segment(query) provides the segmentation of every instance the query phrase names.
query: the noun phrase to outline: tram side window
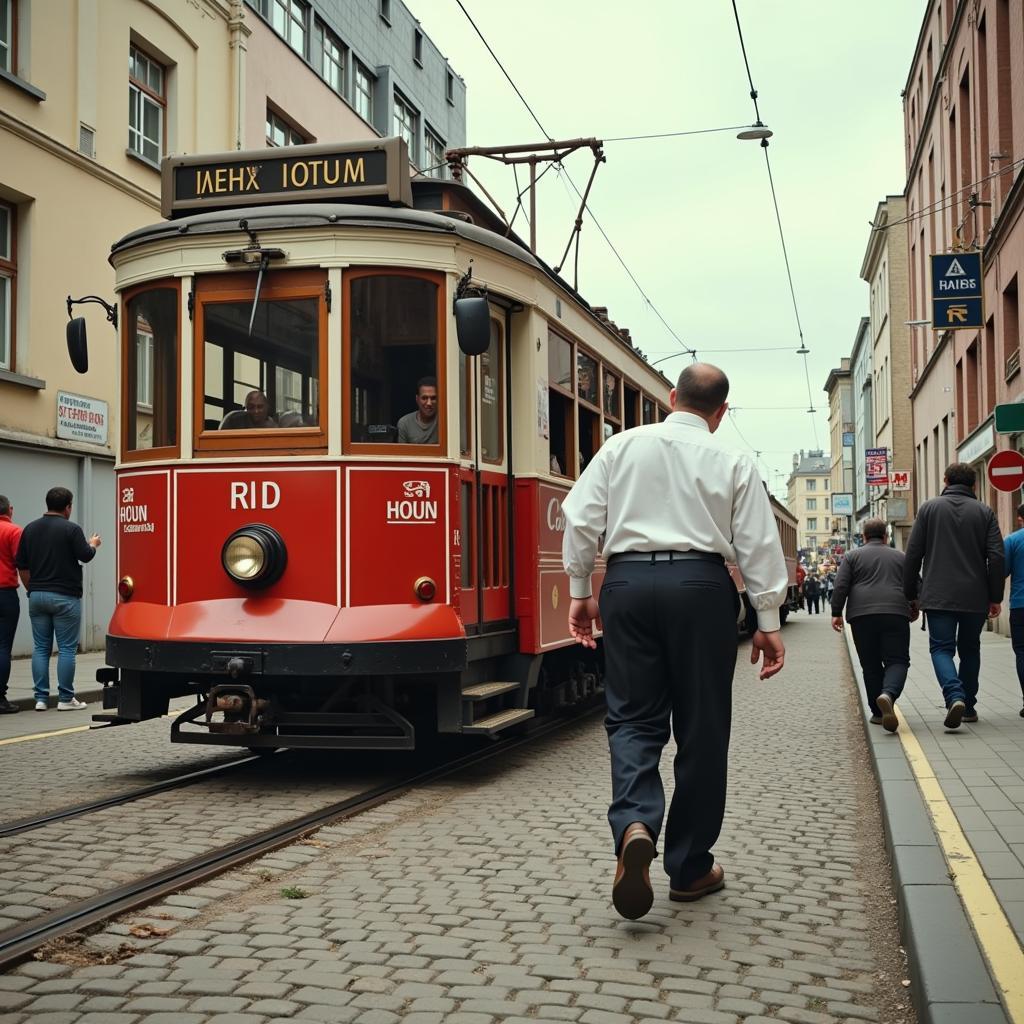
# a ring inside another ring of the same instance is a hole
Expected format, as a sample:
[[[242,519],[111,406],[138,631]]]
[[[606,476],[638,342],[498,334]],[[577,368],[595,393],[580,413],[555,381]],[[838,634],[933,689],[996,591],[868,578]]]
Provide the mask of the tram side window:
[[[135,451],[173,447],[177,442],[178,376],[178,290],[170,287],[148,290],[135,295],[127,304],[127,371],[126,376],[127,402],[125,422],[125,451]]]
[[[440,444],[438,372],[438,284],[414,276],[382,274],[352,278],[350,307],[351,439],[356,443]]]
[[[638,391],[624,384],[624,399],[623,403],[624,421],[625,430],[638,426],[640,422],[638,415],[638,408],[640,396]]]
[[[549,426],[549,467],[551,472],[561,475],[575,476],[574,424],[575,414],[575,405],[573,397],[573,356],[571,343],[549,330],[548,340]]]
[[[489,349],[480,356],[480,406],[481,456],[485,462],[500,463],[503,457],[502,402],[503,384],[503,351],[501,329],[498,323],[492,319]]]
[[[207,301],[204,306],[204,386],[203,417],[205,430],[243,430],[317,426],[319,421],[319,320],[318,300],[314,298],[259,299],[250,333],[249,329],[252,301]]]
[[[651,424],[657,422],[657,408],[654,400],[644,396],[642,402],[642,420],[643,424]]]

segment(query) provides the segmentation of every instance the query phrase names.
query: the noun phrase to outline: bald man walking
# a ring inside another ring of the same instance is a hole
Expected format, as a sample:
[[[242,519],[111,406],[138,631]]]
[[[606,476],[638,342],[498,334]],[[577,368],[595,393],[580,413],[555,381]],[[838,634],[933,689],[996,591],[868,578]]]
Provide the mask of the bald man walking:
[[[569,631],[579,644],[596,648],[594,629],[603,627],[608,734],[612,768],[612,800],[608,815],[618,861],[612,890],[613,904],[622,917],[638,919],[648,912],[654,900],[649,873],[666,808],[658,761],[672,729],[678,748],[674,763],[675,786],[665,831],[664,862],[673,901],[692,901],[723,888],[725,873],[711,853],[724,819],[732,685],[736,656],[739,597],[725,564],[737,562],[759,622],[752,643],[751,663],[763,656],[760,678],[774,676],[785,664],[778,611],[787,593],[788,576],[768,495],[750,458],[730,451],[714,437],[727,411],[728,380],[720,368],[696,363],[683,371],[669,397],[674,410],[665,421],[614,434],[598,451],[562,505],[566,523],[562,556],[570,581]],[[601,535],[608,568],[598,602],[592,593],[591,576]]]

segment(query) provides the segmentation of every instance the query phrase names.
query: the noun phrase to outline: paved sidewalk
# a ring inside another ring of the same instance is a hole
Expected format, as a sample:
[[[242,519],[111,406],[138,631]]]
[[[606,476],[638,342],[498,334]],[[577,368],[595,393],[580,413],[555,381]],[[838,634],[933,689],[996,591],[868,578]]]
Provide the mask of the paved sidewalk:
[[[655,863],[655,909],[639,923],[620,920],[609,905],[613,860],[605,815],[609,788],[608,747],[600,719],[592,718],[496,761],[421,788],[209,883],[132,914],[78,943],[68,943],[0,977],[0,1016],[8,1024],[271,1024],[295,1021],[370,1024],[535,1024],[539,1020],[603,1024],[772,1024],[833,1024],[850,1021],[914,1024],[898,937],[873,781],[839,637],[798,615],[785,630],[790,658],[783,676],[763,684],[756,679],[743,643],[737,668],[728,814],[717,854],[727,870],[727,889],[692,905],[669,903],[665,876]],[[196,813],[186,789],[176,796],[179,823]],[[59,758],[61,739],[43,740]],[[240,795],[258,807],[260,791]]]
[[[947,798],[1019,940],[1024,944],[1024,718],[1019,716],[1023,701],[1015,670],[1015,659],[1009,639],[993,632],[982,633],[982,662],[976,724],[963,724],[954,732],[944,729],[945,706],[928,654],[928,637],[917,622],[911,629],[911,666],[907,686],[899,706],[927,756]]]
[[[88,702],[100,701],[102,686],[96,682],[96,670],[106,665],[105,652],[100,652],[78,653],[76,664],[75,692],[78,699]],[[14,658],[7,694],[8,699],[23,709],[31,709],[34,705],[31,658]],[[51,656],[49,669],[50,689],[50,708],[56,707],[57,697],[56,654]]]

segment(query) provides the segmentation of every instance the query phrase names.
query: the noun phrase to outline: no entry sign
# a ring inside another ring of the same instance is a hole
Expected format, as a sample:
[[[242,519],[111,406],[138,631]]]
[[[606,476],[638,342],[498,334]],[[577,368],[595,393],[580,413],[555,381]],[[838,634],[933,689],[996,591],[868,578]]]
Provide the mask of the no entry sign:
[[[1013,492],[1024,486],[1024,455],[1016,451],[1000,451],[991,457],[988,467],[988,477],[993,487],[1003,492]]]

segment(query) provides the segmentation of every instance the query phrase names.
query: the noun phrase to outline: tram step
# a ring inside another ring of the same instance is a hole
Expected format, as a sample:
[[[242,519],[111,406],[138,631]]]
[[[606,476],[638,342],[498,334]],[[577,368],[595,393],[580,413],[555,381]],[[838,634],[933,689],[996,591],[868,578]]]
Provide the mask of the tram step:
[[[511,708],[496,713],[477,721],[470,725],[463,726],[463,733],[492,736],[505,729],[534,717],[535,713],[534,709],[523,709]]]
[[[474,701],[484,700],[492,697],[519,689],[520,684],[516,682],[489,682],[469,686],[462,690],[461,695],[463,700]]]

